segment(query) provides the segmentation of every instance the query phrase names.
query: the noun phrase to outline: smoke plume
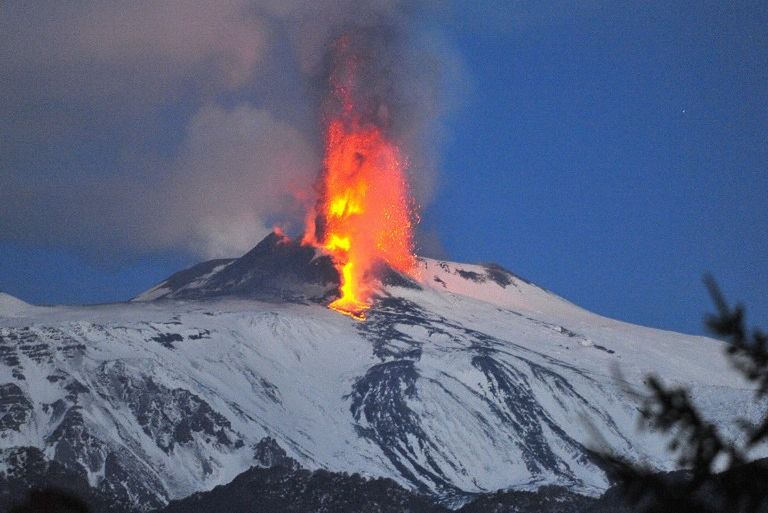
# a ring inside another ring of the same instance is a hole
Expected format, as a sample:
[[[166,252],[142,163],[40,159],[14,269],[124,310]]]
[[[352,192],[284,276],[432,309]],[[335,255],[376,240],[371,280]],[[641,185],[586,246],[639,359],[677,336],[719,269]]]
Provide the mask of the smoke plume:
[[[329,47],[340,34],[351,33],[371,66],[365,94],[386,98],[387,112],[372,112],[400,144],[408,158],[411,188],[420,204],[428,202],[434,187],[436,163],[434,144],[444,106],[441,86],[456,69],[458,60],[434,32],[421,29],[412,8],[397,0],[263,0],[163,1],[140,0],[128,3],[96,2],[22,2],[5,5],[0,12],[0,91],[0,239],[27,243],[65,245],[95,258],[133,257],[156,250],[183,249],[204,256],[237,256],[251,247],[277,223],[299,231],[306,206],[315,202],[313,185],[322,166],[322,119],[328,85]]]

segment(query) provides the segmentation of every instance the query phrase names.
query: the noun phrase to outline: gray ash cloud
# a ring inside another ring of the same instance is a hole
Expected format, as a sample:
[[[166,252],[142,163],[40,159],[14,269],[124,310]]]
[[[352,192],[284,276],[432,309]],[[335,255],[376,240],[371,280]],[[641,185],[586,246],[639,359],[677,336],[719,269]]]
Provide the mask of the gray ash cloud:
[[[322,116],[330,44],[343,33],[352,34],[369,61],[369,73],[363,76],[366,94],[385,105],[388,126],[408,157],[412,188],[419,203],[427,204],[433,191],[437,164],[434,140],[441,135],[441,84],[460,68],[457,57],[436,33],[418,28],[413,5],[398,1],[219,0],[200,2],[146,0],[128,4],[37,2],[10,4],[0,13],[0,90],[0,240],[67,246],[98,260],[180,248],[209,257],[237,256],[249,248],[278,222],[299,231],[306,206],[312,202],[313,184],[322,165]]]

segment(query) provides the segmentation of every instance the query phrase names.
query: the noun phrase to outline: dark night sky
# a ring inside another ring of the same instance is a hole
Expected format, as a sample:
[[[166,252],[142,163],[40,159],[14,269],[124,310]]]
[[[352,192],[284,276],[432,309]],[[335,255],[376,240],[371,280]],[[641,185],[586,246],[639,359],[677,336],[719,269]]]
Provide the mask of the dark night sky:
[[[436,190],[423,216],[423,230],[441,241],[430,250],[457,261],[496,262],[592,311],[635,323],[692,333],[702,333],[701,319],[710,306],[701,278],[704,272],[714,273],[728,297],[746,303],[750,322],[768,326],[768,6],[763,2],[586,2],[577,9],[563,1],[530,2],[480,2],[468,12],[461,7],[427,9],[414,30],[438,34],[459,64],[461,84],[447,83],[453,104],[443,121]],[[23,218],[35,218],[54,234],[59,224],[77,224],[73,237],[24,236],[25,228],[11,229],[9,209],[0,212],[0,266],[0,289],[34,303],[85,303],[124,300],[199,258],[183,244],[137,244],[141,248],[121,258],[104,257],[142,231],[118,231],[110,239],[89,242],[90,224],[79,225],[71,218],[81,210],[46,211],[39,190],[27,184],[28,201],[15,192],[16,208],[30,208]],[[181,137],[201,102],[199,88],[188,94],[188,83],[171,78],[161,86],[175,90],[144,107],[150,115],[133,117],[127,127],[73,104],[83,99],[53,90],[37,96],[5,96],[1,112],[16,118],[0,128],[0,187],[21,176],[46,180],[39,160],[55,164],[58,179],[81,176],[83,161],[99,169],[97,176],[125,174],[126,146],[138,139],[136,125],[155,132],[154,161],[180,153]],[[25,132],[25,127],[49,126],[52,111],[65,125],[73,115],[75,127],[51,139]],[[221,103],[236,100],[258,104],[258,87],[212,95]],[[45,113],[17,108],[7,103],[27,101]],[[302,117],[288,109],[275,118]],[[36,72],[33,59],[22,78]]]

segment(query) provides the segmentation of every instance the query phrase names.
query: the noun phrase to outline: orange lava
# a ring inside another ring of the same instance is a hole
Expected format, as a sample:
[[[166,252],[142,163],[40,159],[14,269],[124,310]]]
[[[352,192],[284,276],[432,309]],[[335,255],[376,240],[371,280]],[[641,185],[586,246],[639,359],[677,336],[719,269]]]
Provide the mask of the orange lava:
[[[405,173],[405,162],[397,146],[377,124],[363,121],[357,111],[354,99],[354,65],[348,65],[340,76],[335,77],[333,93],[341,106],[340,112],[329,119],[326,130],[324,166],[320,185],[321,197],[314,211],[309,212],[304,242],[323,248],[331,255],[340,276],[340,297],[330,304],[330,308],[359,320],[364,320],[377,284],[376,272],[385,264],[403,273],[412,274],[416,264],[413,248],[413,218],[409,193]]]

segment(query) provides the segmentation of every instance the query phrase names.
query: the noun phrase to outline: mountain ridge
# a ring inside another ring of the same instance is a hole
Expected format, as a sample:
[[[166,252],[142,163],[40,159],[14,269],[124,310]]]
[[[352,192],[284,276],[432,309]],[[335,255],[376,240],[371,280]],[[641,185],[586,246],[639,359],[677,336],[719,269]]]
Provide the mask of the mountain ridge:
[[[597,432],[609,449],[665,471],[675,465],[654,430],[637,431],[637,400],[631,393],[650,371],[690,386],[695,402],[718,423],[734,417],[752,393],[724,361],[722,342],[630,325],[595,315],[500,268],[419,258],[416,281],[396,276],[385,279],[366,322],[356,321],[325,308],[338,286],[329,260],[273,234],[240,259],[209,263],[165,281],[130,303],[81,307],[30,308],[20,316],[3,317],[0,326],[0,449],[36,448],[44,459],[79,475],[94,489],[119,490],[138,509],[146,510],[230,482],[253,464],[256,446],[269,436],[304,468],[384,478],[447,505],[459,506],[474,496],[502,489],[532,491],[549,484],[592,496],[600,495],[611,483],[592,453],[598,447]],[[726,433],[736,435],[737,427],[724,426]],[[611,371],[619,367],[623,383]]]

